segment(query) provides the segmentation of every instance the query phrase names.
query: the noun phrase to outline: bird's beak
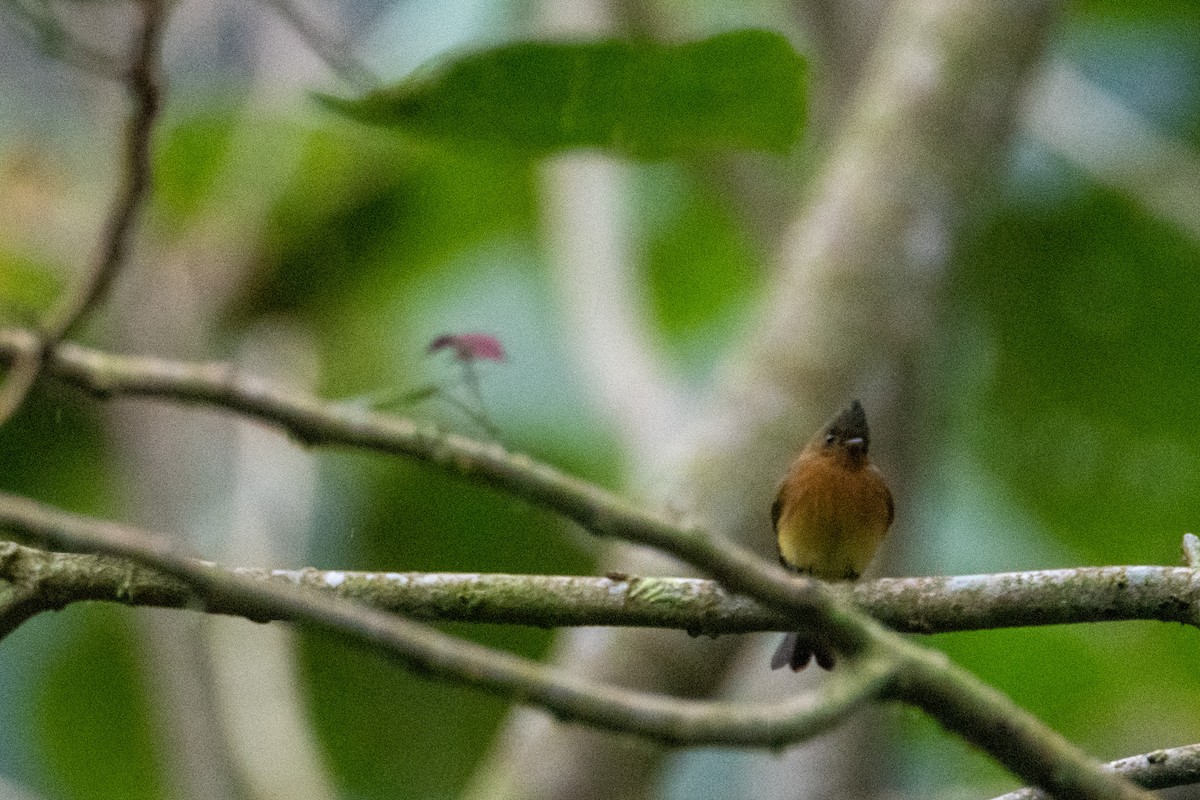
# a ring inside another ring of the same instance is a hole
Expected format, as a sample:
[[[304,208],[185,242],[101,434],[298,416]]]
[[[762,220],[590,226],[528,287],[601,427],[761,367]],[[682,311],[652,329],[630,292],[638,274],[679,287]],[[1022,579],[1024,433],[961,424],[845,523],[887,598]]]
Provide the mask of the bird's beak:
[[[863,437],[855,437],[845,441],[845,445],[850,448],[855,448],[864,446],[865,443]]]

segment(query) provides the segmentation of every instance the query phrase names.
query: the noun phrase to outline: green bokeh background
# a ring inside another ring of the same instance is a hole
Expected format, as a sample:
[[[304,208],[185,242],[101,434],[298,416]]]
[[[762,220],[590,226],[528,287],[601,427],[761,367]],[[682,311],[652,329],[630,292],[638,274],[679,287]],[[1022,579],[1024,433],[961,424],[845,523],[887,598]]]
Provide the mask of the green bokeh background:
[[[1200,247],[1195,239],[1020,135],[1006,158],[1000,189],[952,264],[938,336],[929,353],[931,435],[920,458],[927,482],[913,512],[923,531],[906,567],[909,573],[955,573],[1112,563],[1177,564],[1180,535],[1200,527]],[[322,368],[320,393],[337,398],[455,378],[453,364],[423,354],[426,342],[447,330],[489,330],[504,340],[510,361],[482,370],[487,403],[509,444],[611,488],[621,486],[621,452],[574,369],[541,240],[537,164],[511,155],[397,139],[315,110],[311,102],[264,121],[263,156],[300,148],[299,167],[270,203],[269,219],[254,246],[253,284],[223,311],[221,332],[230,349],[241,332],[265,317],[292,319],[314,334]],[[123,609],[84,606],[36,620],[0,644],[0,776],[57,798],[162,797],[161,744],[151,722],[137,639]],[[1199,641],[1193,629],[1148,623],[943,635],[929,640],[1096,755],[1109,758],[1200,740]],[[316,451],[321,483],[312,565],[356,569],[587,573],[591,547],[539,510],[416,466],[369,455]],[[314,719],[335,782],[346,798],[452,798],[463,785],[507,707],[494,698],[412,676],[389,663],[307,635],[301,649]],[[700,388],[756,306],[772,254],[702,157],[630,165],[630,212],[647,308],[680,377]],[[1200,145],[1200,23],[1190,3],[1088,3],[1069,7],[1053,48],[1169,136],[1195,149]],[[102,409],[90,398],[47,384],[0,434],[0,487],[83,512],[119,515]],[[150,235],[178,242],[232,186],[219,179],[245,98],[235,89],[180,90],[160,138]],[[915,713],[895,709],[897,787],[920,797],[966,787],[974,797],[1011,787],[1008,776]],[[52,254],[0,240],[0,310],[8,323],[27,324],[61,287]],[[452,626],[456,633],[532,656],[546,652],[548,631]],[[416,412],[478,434],[451,409],[431,403]],[[748,6],[738,24],[775,25],[778,7]],[[802,176],[807,167],[800,156],[767,162],[771,173]],[[524,35],[521,6],[500,3],[514,39]],[[703,2],[694,9],[698,26],[723,16]],[[12,153],[22,138],[10,123],[4,132]],[[56,146],[71,149],[70,125]]]

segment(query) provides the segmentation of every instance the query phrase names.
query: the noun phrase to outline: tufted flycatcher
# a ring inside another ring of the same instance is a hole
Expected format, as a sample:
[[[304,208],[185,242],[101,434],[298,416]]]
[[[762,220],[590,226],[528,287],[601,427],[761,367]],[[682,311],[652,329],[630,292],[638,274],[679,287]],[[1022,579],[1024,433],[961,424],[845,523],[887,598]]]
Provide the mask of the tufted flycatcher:
[[[808,442],[790,468],[771,510],[781,563],[789,569],[825,580],[855,580],[866,569],[895,517],[892,496],[880,472],[868,458],[869,431],[864,409],[856,399]],[[814,656],[822,669],[832,669],[836,658],[831,646],[815,633],[791,633],[784,638],[771,661],[772,670],[787,665],[799,672]]]

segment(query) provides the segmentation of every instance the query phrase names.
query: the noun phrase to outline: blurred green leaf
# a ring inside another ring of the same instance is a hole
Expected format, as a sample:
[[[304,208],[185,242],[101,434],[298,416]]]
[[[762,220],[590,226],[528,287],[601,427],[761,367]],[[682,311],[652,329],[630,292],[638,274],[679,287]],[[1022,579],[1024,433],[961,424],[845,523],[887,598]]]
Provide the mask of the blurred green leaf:
[[[232,113],[214,113],[185,119],[161,135],[154,166],[155,184],[154,200],[163,220],[170,228],[181,228],[202,208],[209,197],[225,160],[236,126],[236,119]]]
[[[163,775],[151,724],[152,716],[139,665],[137,642],[127,622],[127,610],[108,605],[72,606],[67,612],[82,622],[74,637],[63,643],[63,653],[44,675],[39,702],[40,736],[46,761],[62,790],[56,797],[102,800],[149,800],[166,796]]]
[[[0,488],[8,492],[26,496],[83,513],[106,513],[110,510],[111,464],[107,459],[106,440],[99,411],[95,403],[73,388],[49,381],[36,383],[27,400],[8,423],[0,430]]]
[[[1076,0],[1071,4],[1072,22],[1077,23],[1097,19],[1106,19],[1115,22],[1126,23],[1142,21],[1161,21],[1165,19],[1181,19],[1194,18],[1196,8],[1193,0],[1146,0],[1136,3],[1130,3],[1125,0]]]
[[[1084,184],[1076,194],[1052,209],[1013,207],[1000,214],[966,253],[961,299],[980,313],[994,347],[970,432],[979,457],[1045,526],[1090,563],[1177,563],[1182,532],[1200,527],[1200,415],[1193,400],[1200,391],[1200,340],[1195,329],[1195,309],[1200,303],[1200,250],[1191,239],[1151,216],[1114,190]]]
[[[661,158],[688,153],[733,148],[786,152],[798,139],[804,119],[805,63],[782,35],[762,30],[740,30],[685,44],[616,40],[589,42],[525,42],[469,54],[393,86],[353,100],[316,95],[327,107],[360,121],[382,125],[422,137],[497,145],[535,155],[571,148],[596,147],[642,158]]]
[[[502,698],[442,682],[434,682],[399,669],[395,663],[345,646],[343,642],[313,633],[302,638],[304,667],[312,689],[310,700],[315,726],[325,744],[329,767],[344,797],[366,800],[420,800],[460,797],[476,763],[482,757],[508,707]]]
[[[0,250],[0,318],[19,324],[33,324],[58,295],[62,287],[58,272],[52,266],[17,252]]]
[[[497,237],[532,236],[536,214],[533,195],[533,170],[528,162],[509,159],[469,158],[453,151],[409,148],[394,139],[375,136],[339,120],[340,124],[313,131],[304,142],[294,181],[274,203],[259,259],[260,275],[230,314],[233,324],[266,313],[315,313],[317,323],[327,321],[340,336],[347,336],[347,326],[362,323],[406,293],[408,283],[440,268],[455,257]]]

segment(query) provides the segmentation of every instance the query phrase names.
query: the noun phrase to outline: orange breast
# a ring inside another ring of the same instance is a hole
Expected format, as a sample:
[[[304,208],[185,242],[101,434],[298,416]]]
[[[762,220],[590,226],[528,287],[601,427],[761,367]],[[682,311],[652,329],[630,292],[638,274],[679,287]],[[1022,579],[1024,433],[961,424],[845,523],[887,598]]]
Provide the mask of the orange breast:
[[[831,458],[803,458],[795,464],[780,490],[780,509],[777,525],[777,532],[780,555],[790,566],[826,580],[856,579],[866,568],[886,534],[891,522],[890,492],[877,469],[869,464],[858,470],[848,470]]]

